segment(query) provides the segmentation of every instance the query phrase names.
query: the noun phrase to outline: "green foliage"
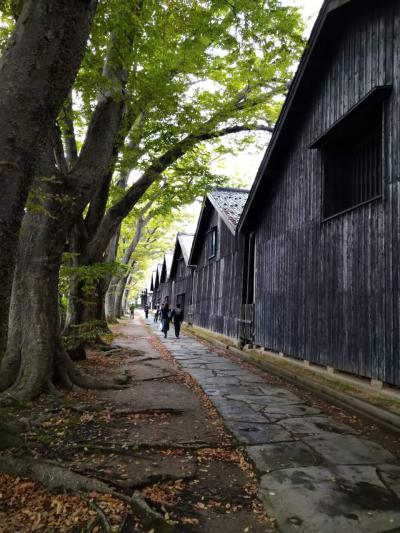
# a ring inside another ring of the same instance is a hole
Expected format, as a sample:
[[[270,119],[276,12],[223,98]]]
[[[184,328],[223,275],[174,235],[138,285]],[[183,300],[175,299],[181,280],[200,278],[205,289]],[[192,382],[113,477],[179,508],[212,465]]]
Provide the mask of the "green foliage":
[[[82,282],[83,302],[81,303],[89,303],[96,289],[97,285],[104,277],[120,274],[126,267],[116,262],[110,263],[97,263],[89,265],[76,266],[72,264],[76,254],[67,253],[63,255],[63,260],[60,272],[59,292],[63,295],[64,299],[62,303],[65,303],[65,298],[67,297],[69,285],[73,279],[76,282]]]
[[[303,49],[303,26],[298,9],[283,6],[279,0],[237,0],[231,3],[221,0],[199,2],[179,0],[170,0],[167,4],[152,0],[136,3],[129,0],[110,0],[100,4],[95,21],[89,47],[75,85],[75,104],[79,107],[82,136],[90,118],[98,92],[112,89],[113,80],[102,75],[105,62],[112,67],[124,66],[127,77],[129,132],[128,141],[120,155],[119,166],[123,169],[144,169],[150,160],[172,146],[186,134],[203,132],[206,121],[213,117],[213,127],[235,123],[253,126],[259,123],[274,124],[287,86],[292,76],[291,68]],[[144,117],[139,126],[131,127],[141,113]]]
[[[101,339],[105,341],[111,341],[112,333],[105,333],[105,325],[103,321],[93,320],[76,325],[70,326],[69,335],[67,336],[62,336],[62,342],[64,347],[68,350],[73,350],[82,345],[90,345],[96,343]]]
[[[135,186],[135,182],[154,160],[172,149],[184,138],[219,132],[227,127],[238,126],[251,131],[260,126],[272,126],[277,118],[296,62],[304,47],[302,19],[297,9],[285,6],[281,0],[167,0],[105,0],[99,3],[86,53],[72,90],[73,110],[68,114],[74,123],[78,147],[82,145],[99,95],[107,93],[118,99],[124,97],[126,108],[121,136],[122,144],[117,156],[116,171],[131,174],[129,185]],[[190,216],[182,209],[216,186],[228,184],[229,170],[224,174],[213,171],[215,161],[229,153],[239,153],[256,139],[251,133],[229,136],[229,142],[220,137],[195,144],[163,172],[145,193],[121,226],[121,244],[116,263],[76,267],[71,257],[65,257],[61,271],[60,292],[67,295],[67,284],[70,279],[83,281],[85,296],[89,296],[103,277],[123,274],[128,269],[135,269],[134,282],[144,275],[146,267],[167,249],[173,247],[174,236],[166,236],[168,230],[181,232]],[[20,0],[3,0],[0,24],[0,47],[4,46],[20,9]],[[138,223],[141,219],[146,219],[145,232],[128,265],[121,261],[124,252],[131,241]],[[41,214],[47,214],[47,202],[60,199],[43,196],[30,198],[29,208]],[[125,195],[120,188],[111,185],[108,206],[114,205]],[[120,78],[126,81],[124,95],[120,91]]]

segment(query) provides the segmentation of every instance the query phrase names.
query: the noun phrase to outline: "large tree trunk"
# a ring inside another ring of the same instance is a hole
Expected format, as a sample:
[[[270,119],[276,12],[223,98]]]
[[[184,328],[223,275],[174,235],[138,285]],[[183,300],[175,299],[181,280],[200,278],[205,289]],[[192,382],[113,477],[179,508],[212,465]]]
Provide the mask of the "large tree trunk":
[[[150,216],[144,218],[140,216],[137,222],[135,234],[131,242],[125,251],[121,260],[121,263],[127,267],[125,274],[113,276],[108,286],[105,300],[106,314],[107,322],[114,322],[124,314],[122,307],[122,301],[124,292],[132,265],[131,258],[142,237],[144,228],[150,220]],[[153,202],[151,201],[145,206],[144,211],[147,211],[151,206]]]
[[[105,303],[105,307],[106,317],[107,323],[115,323],[118,317],[115,311],[116,294],[118,283],[119,277],[113,276],[110,283],[108,290],[106,294]]]
[[[17,267],[15,272],[12,303],[10,317],[10,332],[7,348],[7,360],[14,361],[13,374],[6,377],[14,384],[7,390],[8,394],[19,399],[30,399],[49,389],[55,372],[56,356],[58,349],[57,343],[59,330],[58,309],[58,276],[61,257],[64,247],[64,240],[59,234],[61,229],[52,227],[52,233],[47,232],[49,226],[55,226],[49,221],[43,221],[44,216],[28,213],[25,217],[21,228]],[[15,368],[18,363],[18,375],[15,377]]]
[[[116,318],[120,318],[125,313],[126,303],[126,299],[124,300],[124,296],[127,283],[129,278],[129,274],[125,274],[119,281],[116,288],[114,307],[114,311]]]
[[[0,358],[3,353],[6,342],[9,305],[18,239],[18,233],[24,213],[25,204],[33,179],[38,158],[40,144],[53,125],[60,108],[69,91],[81,62],[97,2],[93,0],[33,0],[26,2],[0,63],[0,181],[2,185],[2,199],[0,203],[0,302]]]
[[[74,384],[87,387],[101,387],[103,383],[87,376],[77,370],[61,345],[58,302],[58,284],[61,259],[66,246],[66,239],[76,218],[84,208],[90,196],[91,186],[96,176],[108,166],[114,143],[121,121],[123,104],[106,95],[100,100],[92,118],[85,143],[75,167],[68,173],[60,173],[54,166],[50,141],[41,153],[40,175],[46,177],[35,179],[35,196],[39,205],[25,214],[19,240],[17,268],[14,276],[12,309],[10,315],[10,332],[6,355],[1,362],[0,375],[0,390],[6,390],[5,395],[20,399],[32,399],[45,390],[54,390],[54,380],[58,379],[66,386]],[[46,176],[55,176],[50,181]]]
[[[55,390],[55,384],[60,383],[66,387],[75,384],[79,386],[92,387],[111,386],[83,374],[76,369],[66,354],[61,344],[58,302],[58,291],[59,271],[62,254],[65,248],[65,232],[64,227],[57,218],[27,212],[22,223],[18,252],[18,260],[14,278],[13,295],[10,317],[10,333],[7,346],[7,354],[3,361],[7,365],[1,368],[1,390],[7,389],[6,396],[23,401],[33,399],[41,393]]]
[[[128,300],[130,292],[129,284],[130,284],[132,278],[130,274],[127,281],[125,284],[125,288],[123,294],[121,305],[121,313],[124,314],[127,312],[128,302]]]

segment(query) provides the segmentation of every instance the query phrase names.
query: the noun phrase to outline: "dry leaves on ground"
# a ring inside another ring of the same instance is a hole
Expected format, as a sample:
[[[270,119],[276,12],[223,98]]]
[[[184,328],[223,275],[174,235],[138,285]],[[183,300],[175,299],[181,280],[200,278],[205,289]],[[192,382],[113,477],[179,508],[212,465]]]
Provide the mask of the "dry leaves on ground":
[[[25,479],[15,478],[5,475],[0,475],[0,533],[29,533],[33,532],[42,533],[47,533],[51,531],[56,531],[60,533],[69,532],[73,526],[83,526],[96,519],[97,515],[96,511],[90,508],[90,502],[95,501],[105,514],[111,526],[119,527],[125,515],[129,513],[130,509],[125,503],[109,496],[93,492],[86,497],[63,493],[57,493],[47,490],[39,483]]]

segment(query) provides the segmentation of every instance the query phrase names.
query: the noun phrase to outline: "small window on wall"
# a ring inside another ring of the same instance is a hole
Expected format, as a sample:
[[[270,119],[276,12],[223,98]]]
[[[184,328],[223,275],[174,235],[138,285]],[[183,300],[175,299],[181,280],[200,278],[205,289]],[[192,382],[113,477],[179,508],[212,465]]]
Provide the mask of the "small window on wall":
[[[208,236],[208,258],[210,259],[216,256],[217,250],[217,227],[214,227],[209,231]]]
[[[253,232],[245,236],[244,261],[243,283],[242,302],[244,304],[254,304],[255,273],[255,236]]]
[[[325,220],[371,201],[381,198],[383,189],[383,156],[382,152],[383,114],[382,89],[388,88],[376,88],[326,133],[317,140],[311,147],[319,149],[322,155],[323,173],[323,195],[322,218]]]

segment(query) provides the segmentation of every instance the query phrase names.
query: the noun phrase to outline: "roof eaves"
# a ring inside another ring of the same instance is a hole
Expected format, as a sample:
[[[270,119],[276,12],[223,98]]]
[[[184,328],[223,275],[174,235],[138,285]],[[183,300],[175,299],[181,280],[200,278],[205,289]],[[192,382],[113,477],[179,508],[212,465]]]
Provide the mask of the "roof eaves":
[[[241,230],[250,208],[253,202],[263,176],[276,146],[279,140],[280,135],[289,113],[294,99],[301,84],[311,57],[324,25],[330,13],[340,7],[352,1],[353,0],[326,0],[321,8],[316,22],[312,30],[309,40],[305,49],[294,77],[284,104],[265,154],[257,173],[256,177],[241,215],[237,227],[237,231]]]
[[[188,261],[188,266],[196,266],[196,264],[193,264],[193,257],[195,250],[197,241],[199,237],[200,228],[205,209],[208,197],[208,195],[207,194],[204,198],[200,214],[198,220],[196,229]]]
[[[236,226],[229,219],[226,214],[223,210],[219,205],[217,201],[212,195],[212,193],[208,193],[207,196],[211,203],[223,220],[233,235],[235,235],[236,231]],[[221,190],[223,189],[218,189]]]

